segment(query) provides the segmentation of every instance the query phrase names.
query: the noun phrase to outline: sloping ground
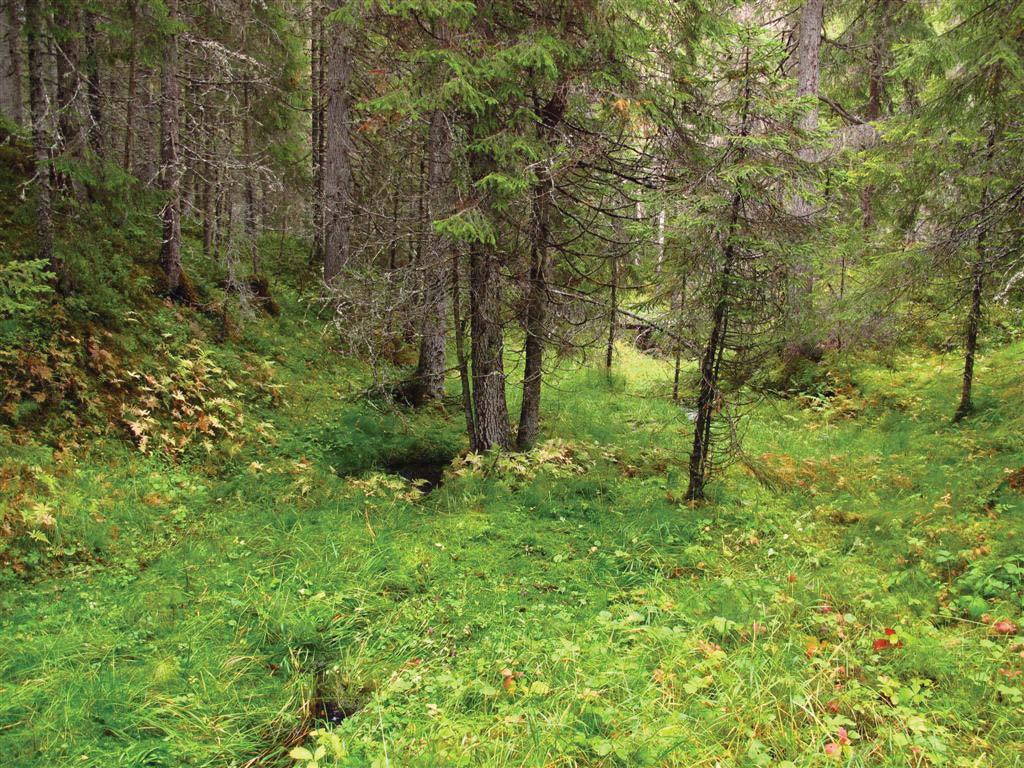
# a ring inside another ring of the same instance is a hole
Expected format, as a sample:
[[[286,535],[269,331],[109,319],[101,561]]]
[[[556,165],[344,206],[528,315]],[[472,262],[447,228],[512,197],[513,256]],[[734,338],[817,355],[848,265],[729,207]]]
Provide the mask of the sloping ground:
[[[690,508],[682,503],[690,425],[685,413],[649,395],[669,374],[656,363],[624,351],[623,374],[610,383],[596,371],[569,371],[546,393],[547,431],[564,436],[525,457],[456,460],[443,485],[424,497],[400,477],[355,471],[401,455],[451,453],[461,448],[459,413],[390,414],[348,399],[359,377],[321,347],[315,323],[285,301],[286,349],[273,347],[271,329],[251,328],[246,346],[271,363],[259,380],[274,396],[248,398],[242,426],[180,452],[172,461],[112,439],[56,456],[40,448],[8,445],[8,493],[18,480],[21,506],[51,516],[38,522],[50,548],[32,576],[4,575],[0,595],[0,753],[3,766],[305,765],[303,749],[326,748],[319,765],[370,766],[931,766],[1011,766],[1024,750],[1024,647],[1004,619],[1019,625],[1024,586],[1024,501],[1015,472],[1024,466],[1024,344],[986,355],[979,370],[979,414],[959,427],[948,423],[960,372],[952,358],[901,361],[898,373],[862,366],[840,376],[828,399],[758,405],[748,424],[748,466],[733,466],[710,505]],[[246,355],[218,362],[246,390]],[[331,733],[310,734],[320,717],[332,720]]]

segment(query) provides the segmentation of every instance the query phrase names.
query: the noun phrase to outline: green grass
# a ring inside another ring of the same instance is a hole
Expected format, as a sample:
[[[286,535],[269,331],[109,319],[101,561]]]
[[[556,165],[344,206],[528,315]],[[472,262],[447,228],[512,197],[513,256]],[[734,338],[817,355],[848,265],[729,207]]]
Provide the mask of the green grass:
[[[283,318],[251,323],[240,342],[211,347],[212,362],[231,380],[244,418],[216,440],[191,443],[172,459],[141,452],[113,433],[58,453],[4,436],[5,467],[17,469],[24,509],[43,507],[56,519],[27,574],[0,576],[0,764],[6,766],[287,766],[291,747],[316,747],[306,716],[317,693],[344,700],[353,712],[333,729],[345,756],[320,762],[348,766],[1010,766],[1024,764],[1021,639],[996,634],[992,620],[1020,620],[1024,575],[1012,569],[1024,552],[1024,496],[1007,486],[1007,471],[1024,467],[1024,344],[988,353],[979,364],[978,414],[958,427],[948,421],[960,374],[954,357],[909,357],[892,368],[836,365],[843,396],[802,404],[791,401],[760,404],[749,415],[745,449],[764,486],[740,463],[714,484],[708,505],[683,504],[690,423],[664,396],[670,367],[623,348],[611,382],[601,371],[566,365],[544,394],[545,431],[560,438],[526,457],[455,462],[443,487],[420,499],[409,485],[364,470],[396,455],[464,451],[459,411],[392,412],[357,398],[364,377],[357,366],[333,356],[319,336],[319,323],[285,290]],[[850,741],[835,758],[825,754],[843,727]],[[890,627],[902,646],[873,649]]]

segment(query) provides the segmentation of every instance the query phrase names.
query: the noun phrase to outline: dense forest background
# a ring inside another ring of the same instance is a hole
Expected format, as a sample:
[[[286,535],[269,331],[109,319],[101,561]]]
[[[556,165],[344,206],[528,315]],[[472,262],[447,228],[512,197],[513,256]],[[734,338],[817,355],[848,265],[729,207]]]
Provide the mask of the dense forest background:
[[[1024,3],[1011,0],[704,1],[306,0],[4,0],[0,17],[0,630],[0,765],[690,765],[1013,766],[1020,760],[1023,646],[1016,639],[1024,595],[1021,494],[1024,489]]]

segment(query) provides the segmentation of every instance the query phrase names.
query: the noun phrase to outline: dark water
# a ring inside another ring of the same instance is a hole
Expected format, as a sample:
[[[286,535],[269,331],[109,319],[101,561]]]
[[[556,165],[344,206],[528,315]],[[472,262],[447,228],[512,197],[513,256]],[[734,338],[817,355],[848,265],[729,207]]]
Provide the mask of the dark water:
[[[386,472],[397,475],[416,484],[424,493],[428,493],[441,485],[444,479],[444,470],[450,464],[450,459],[436,460],[414,460],[402,459],[385,464],[382,469]]]
[[[317,703],[315,719],[319,722],[332,725],[338,725],[346,719],[357,712],[361,707],[361,703],[357,705],[354,703],[344,703],[329,699],[320,699]]]

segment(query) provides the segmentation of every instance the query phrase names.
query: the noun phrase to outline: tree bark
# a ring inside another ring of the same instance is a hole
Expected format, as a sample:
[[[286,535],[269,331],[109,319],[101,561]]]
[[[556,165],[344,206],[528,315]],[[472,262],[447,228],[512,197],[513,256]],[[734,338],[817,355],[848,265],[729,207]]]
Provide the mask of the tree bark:
[[[546,172],[540,171],[532,202],[533,224],[531,251],[530,283],[525,326],[525,336],[523,393],[516,442],[517,450],[527,450],[533,445],[539,432],[539,422],[541,391],[543,371],[543,355],[546,332],[548,249],[550,222],[550,209],[549,205],[550,181]]]
[[[972,269],[972,284],[971,301],[966,325],[964,366],[960,401],[953,420],[958,423],[973,410],[972,394],[974,366],[981,317],[984,276],[984,236],[979,234],[977,247],[978,251],[977,258]]]
[[[354,44],[352,31],[345,22],[334,22],[330,32],[331,45],[327,55],[326,92],[326,108],[323,129],[325,136],[325,149],[323,159],[324,204],[325,208],[324,281],[330,285],[351,259],[350,215],[354,197],[352,122],[351,107],[352,97],[350,92],[354,67]]]
[[[731,281],[736,253],[736,236],[739,228],[743,197],[740,190],[736,189],[732,197],[723,251],[722,271],[719,278],[718,293],[713,313],[711,333],[701,359],[699,384],[693,442],[688,471],[687,501],[696,501],[704,498],[708,474],[714,412],[720,407],[719,381],[729,319]],[[751,97],[750,78],[750,50],[744,49],[744,77],[742,119],[739,133],[742,138],[749,135],[749,118]],[[736,159],[737,164],[742,164],[747,154],[742,144]]]
[[[311,261],[316,264],[324,263],[322,217],[323,204],[322,197],[322,141],[321,137],[323,113],[322,108],[322,77],[321,73],[322,57],[322,32],[323,28],[321,10],[318,0],[311,0],[310,7],[311,23],[310,68],[311,143],[313,190],[312,201],[313,241]]]
[[[56,63],[57,82],[56,87],[58,141],[60,153],[77,160],[82,160],[86,145],[86,136],[83,122],[81,70],[79,41],[76,36],[80,29],[80,13],[67,2],[55,5],[54,25],[61,35],[57,40]],[[80,183],[72,179],[70,185],[77,197],[82,198],[84,191]],[[68,186],[65,178],[63,186]]]
[[[465,350],[465,320],[462,314],[461,305],[461,280],[459,266],[459,257],[457,254],[452,261],[452,306],[456,356],[460,379],[461,393],[468,436],[472,439],[476,433],[475,418],[473,407],[469,368]]]
[[[694,430],[694,437],[689,466],[689,481],[685,499],[692,501],[704,499],[708,471],[708,462],[711,444],[711,431],[714,413],[719,403],[719,379],[728,321],[730,281],[735,257],[735,238],[742,199],[741,194],[735,193],[732,200],[729,225],[723,256],[723,267],[719,282],[719,292],[713,314],[711,332],[701,360],[699,389]]]
[[[446,343],[447,292],[446,283],[449,271],[443,251],[444,239],[433,232],[432,223],[443,211],[447,174],[448,131],[444,114],[439,110],[434,110],[431,116],[428,140],[428,158],[425,220],[419,223],[423,230],[422,241],[425,246],[419,267],[423,275],[424,320],[420,339],[419,358],[415,377],[421,401],[441,399],[444,393],[444,379],[447,366],[445,351]]]
[[[137,0],[130,0],[131,34],[129,49],[128,74],[125,127],[123,158],[124,169],[129,173],[133,172],[133,154],[135,103],[137,90]]]
[[[202,164],[201,197],[201,205],[203,240],[203,253],[205,258],[212,259],[214,255],[216,234],[215,223],[215,210],[216,180],[217,170],[213,159],[216,153],[216,139],[212,136],[206,140],[204,149],[205,155]]]
[[[798,32],[797,65],[797,96],[811,99],[812,103],[808,110],[800,116],[799,127],[806,132],[812,132],[817,129],[819,121],[817,103],[820,75],[820,50],[824,8],[824,0],[806,0],[802,7]],[[813,211],[811,203],[801,195],[797,195],[793,203],[793,214],[800,217],[809,217]],[[805,144],[798,152],[799,157],[807,163],[816,162],[816,152],[814,148]],[[812,275],[811,265],[804,265],[804,271]],[[808,277],[809,285],[814,277]]]
[[[243,86],[243,105],[242,126],[243,152],[245,156],[244,183],[243,182],[245,211],[244,228],[246,246],[250,252],[253,274],[259,273],[259,253],[257,245],[258,235],[258,215],[255,182],[256,166],[252,132],[252,126],[254,118],[251,101],[251,85],[247,81]]]
[[[801,11],[797,57],[797,95],[801,97],[817,97],[819,86],[821,32],[823,26],[824,0],[806,0]],[[808,131],[816,129],[818,124],[818,108],[813,106],[802,116],[801,127]]]
[[[964,366],[960,402],[954,416],[954,422],[959,422],[973,410],[972,392],[974,368],[981,318],[983,292],[987,266],[986,242],[987,232],[984,222],[978,224],[976,243],[976,255],[971,269],[972,290],[966,328]],[[993,159],[999,126],[992,126],[988,136],[985,155],[986,168],[990,168]],[[987,181],[982,191],[979,210],[982,217],[988,208],[990,197]]]
[[[471,437],[473,451],[485,451],[494,448],[508,449],[512,443],[507,406],[503,360],[503,329],[500,260],[495,243],[479,239],[469,244],[469,289],[473,408],[474,414],[474,431]],[[469,156],[470,177],[475,181],[485,178],[495,168],[492,158],[480,151],[472,151]],[[477,203],[486,217],[494,216],[485,193]]]
[[[0,114],[16,125],[22,126],[24,122],[20,41],[20,21],[17,4],[14,0],[5,0],[3,9],[0,13]]]
[[[500,263],[495,247],[486,243],[475,242],[470,247],[470,314],[473,399],[476,429],[473,438],[473,450],[484,451],[494,448],[509,448],[512,444],[506,398],[503,362],[503,335]]]
[[[684,275],[681,287],[673,294],[673,301],[676,317],[676,337],[674,341],[674,367],[672,399],[676,404],[679,400],[679,389],[683,346],[682,342],[683,326],[683,313],[686,299],[687,279]]]
[[[549,252],[551,221],[551,196],[554,190],[548,167],[542,164],[538,170],[532,198],[531,259],[525,328],[523,395],[516,439],[517,450],[525,450],[531,447],[539,434],[544,350],[547,334],[547,323]],[[554,152],[551,137],[552,131],[562,120],[566,109],[569,80],[564,79],[544,106],[539,111],[540,123],[538,127],[539,138],[547,143],[549,151]]]
[[[868,100],[864,110],[864,119],[869,122],[877,120],[881,117],[885,85],[884,81],[889,45],[889,0],[882,0],[878,5],[878,17],[871,47],[868,69]],[[872,207],[874,188],[870,183],[866,183],[861,191],[862,224],[866,230],[874,226],[874,217]]]
[[[181,260],[180,194],[181,174],[178,152],[179,112],[179,101],[177,77],[178,61],[178,36],[176,28],[168,32],[161,72],[161,164],[159,176],[159,186],[165,197],[161,215],[163,227],[163,238],[161,252],[161,263],[165,274],[167,294],[177,299],[189,299],[187,287],[184,281]],[[178,0],[167,0],[168,19],[171,24],[177,24]]]
[[[97,157],[104,158],[107,140],[104,110],[103,111],[101,70],[98,50],[99,44],[99,35],[95,12],[85,11],[85,43],[86,47],[85,64],[86,83],[89,109],[88,143],[91,150]]]
[[[52,194],[49,156],[51,141],[49,104],[43,79],[44,67],[43,56],[44,42],[43,37],[44,23],[40,0],[26,0],[25,5],[28,58],[30,111],[32,123],[32,140],[35,165],[37,244],[39,258],[47,261],[53,274],[57,289],[62,290],[66,287],[67,277],[63,262],[57,255],[53,246]]]
[[[608,324],[608,332],[606,348],[605,365],[606,371],[609,375],[612,367],[616,334],[618,306],[618,254],[613,252],[610,257],[610,300]]]

